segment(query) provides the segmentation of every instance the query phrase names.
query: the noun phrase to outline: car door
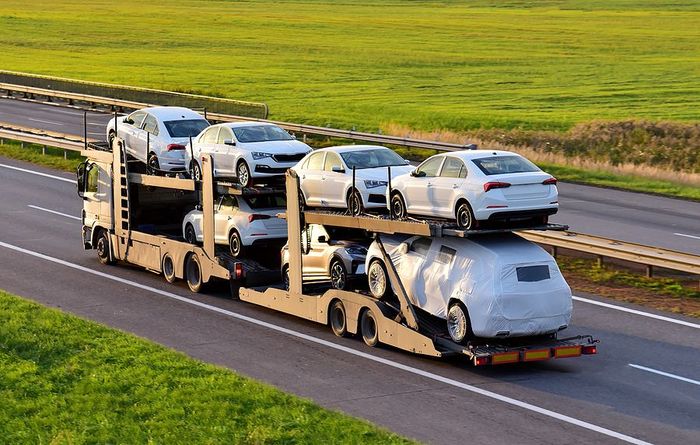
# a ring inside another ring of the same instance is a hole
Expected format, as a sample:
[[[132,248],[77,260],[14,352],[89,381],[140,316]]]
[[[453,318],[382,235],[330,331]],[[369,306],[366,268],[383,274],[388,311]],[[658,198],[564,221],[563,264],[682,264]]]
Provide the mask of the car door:
[[[405,289],[413,304],[421,308],[425,305],[426,299],[426,287],[424,270],[427,264],[426,260],[429,254],[433,240],[426,237],[418,237],[410,242],[407,253],[406,254],[408,261],[399,261],[397,265],[397,271],[402,280]]]
[[[147,120],[150,115],[146,113],[142,122],[139,127],[134,126],[131,130],[130,143],[132,154],[139,159],[148,160],[148,152],[146,151],[147,133],[143,128]]]
[[[160,144],[159,135],[158,122],[155,117],[150,114],[147,114],[144,120],[142,131],[137,136],[138,140],[136,144],[135,143],[136,150],[143,150],[140,152],[147,156],[147,153],[154,152],[158,155],[160,155],[163,148],[161,142]]]
[[[307,245],[308,249],[303,257],[303,261],[304,274],[312,278],[326,278],[328,275],[328,265],[326,259],[326,252],[329,247],[328,242],[329,236],[324,227],[316,224],[308,225],[306,236],[308,236],[310,241]]]
[[[228,236],[229,228],[231,225],[230,221],[234,219],[240,210],[236,196],[228,195],[223,195],[220,199],[217,212],[215,210],[215,240],[217,244],[228,244]]]
[[[317,206],[322,205],[326,205],[327,201],[326,195],[322,188],[322,179],[325,151],[320,151],[312,154],[309,159],[304,168],[299,171],[300,186],[304,194],[307,204]]]
[[[453,218],[455,215],[454,202],[455,204],[455,196],[459,195],[461,189],[464,185],[466,179],[467,171],[465,166],[462,160],[453,156],[445,156],[445,160],[437,177],[432,180],[431,190],[434,198],[433,207],[437,215],[446,218]]]
[[[325,157],[324,166],[321,178],[321,186],[324,194],[329,203],[341,206],[345,204],[345,190],[348,177],[347,172],[343,164],[339,155],[333,152],[327,152]]]
[[[125,122],[119,124],[117,128],[118,136],[123,139],[128,153],[145,162],[147,158],[143,157],[143,153],[138,153],[133,149],[134,139],[136,135],[136,130],[140,129],[146,116],[146,112],[142,111],[136,111],[128,116]]]
[[[213,126],[209,128],[202,134],[197,142],[197,150],[195,151],[195,155],[200,166],[202,165],[201,156],[204,154],[210,154],[212,157],[215,177],[217,172],[219,161],[218,163],[217,155],[214,150],[216,141],[220,127],[216,126]]]
[[[232,130],[226,126],[221,126],[215,143],[213,147],[213,153],[215,154],[217,166],[217,170],[221,175],[230,176],[235,175],[235,169],[234,162],[237,150],[235,146],[224,143],[229,140],[232,144],[235,141]]]
[[[431,216],[435,214],[436,200],[433,185],[443,162],[445,156],[436,156],[424,161],[406,183],[404,196],[409,213],[413,213]]]

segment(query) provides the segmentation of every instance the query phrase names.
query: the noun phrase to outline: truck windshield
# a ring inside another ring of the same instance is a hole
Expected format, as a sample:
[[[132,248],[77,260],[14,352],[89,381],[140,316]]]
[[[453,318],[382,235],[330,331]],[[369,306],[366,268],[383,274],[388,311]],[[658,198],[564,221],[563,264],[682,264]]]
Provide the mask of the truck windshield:
[[[233,130],[238,141],[242,143],[249,143],[287,140],[291,140],[293,139],[291,135],[281,128],[273,125],[262,125],[260,126],[251,126],[235,128]]]
[[[353,168],[358,169],[375,168],[391,166],[402,166],[406,164],[403,158],[390,149],[371,149],[345,152],[340,154],[349,169]]]
[[[209,123],[203,119],[190,119],[184,120],[165,121],[164,124],[171,138],[180,138],[195,137],[203,130],[209,126]]]
[[[518,156],[496,156],[498,157],[493,157],[474,159],[473,162],[485,175],[491,175],[530,172],[536,172],[541,171],[537,166],[525,158]]]

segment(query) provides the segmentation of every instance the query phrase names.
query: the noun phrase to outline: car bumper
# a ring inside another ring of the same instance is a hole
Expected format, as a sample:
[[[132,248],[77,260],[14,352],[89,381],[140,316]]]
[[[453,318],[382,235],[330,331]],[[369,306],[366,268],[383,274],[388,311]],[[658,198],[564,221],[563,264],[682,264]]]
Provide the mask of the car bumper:
[[[570,314],[562,314],[556,316],[517,320],[510,320],[503,317],[485,317],[486,322],[482,325],[474,320],[472,328],[475,336],[483,338],[503,338],[533,336],[554,333],[568,326],[571,318]]]
[[[536,204],[527,206],[520,205],[516,206],[501,206],[489,208],[485,207],[475,210],[475,219],[482,221],[504,221],[522,219],[528,219],[543,216],[549,216],[557,213],[558,209],[558,204]]]

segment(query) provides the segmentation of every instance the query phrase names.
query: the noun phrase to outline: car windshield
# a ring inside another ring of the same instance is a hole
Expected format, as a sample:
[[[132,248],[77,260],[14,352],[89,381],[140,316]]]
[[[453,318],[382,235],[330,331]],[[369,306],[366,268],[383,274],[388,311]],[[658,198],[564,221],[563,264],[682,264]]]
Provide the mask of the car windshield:
[[[292,136],[280,127],[269,125],[263,125],[259,126],[252,126],[233,128],[233,130],[238,141],[242,143],[248,143],[285,140],[293,140]]]
[[[286,196],[283,194],[272,194],[270,195],[248,196],[244,196],[243,198],[250,207],[252,209],[275,208],[282,207],[286,207]]]
[[[369,149],[367,150],[349,151],[340,154],[349,169],[359,169],[374,168],[392,166],[402,166],[406,164],[403,158],[390,149]]]
[[[541,170],[537,166],[525,158],[518,156],[496,156],[493,157],[474,159],[473,162],[485,175],[492,175],[527,172],[536,172]]]
[[[170,136],[174,138],[184,138],[197,136],[199,133],[210,125],[205,119],[189,119],[187,120],[183,120],[165,121],[164,124]]]

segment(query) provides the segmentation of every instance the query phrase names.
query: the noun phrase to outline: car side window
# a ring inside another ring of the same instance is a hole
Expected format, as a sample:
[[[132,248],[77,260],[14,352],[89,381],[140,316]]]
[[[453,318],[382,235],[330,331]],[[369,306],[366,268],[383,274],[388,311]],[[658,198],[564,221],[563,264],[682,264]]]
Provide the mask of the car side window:
[[[221,127],[221,128],[216,141],[217,144],[224,144],[225,139],[226,140],[233,140],[233,134],[230,128],[225,127]]]
[[[456,255],[456,250],[446,246],[442,245],[436,259],[438,263],[449,265],[452,261]]]
[[[158,123],[154,116],[150,115],[146,115],[144,126],[144,130],[153,135],[156,136],[159,134]]]
[[[332,171],[334,167],[338,168],[342,168],[342,164],[340,158],[336,153],[328,152],[325,159],[324,168],[325,171]]]
[[[424,174],[423,176],[429,177],[433,177],[438,176],[438,172],[443,161],[444,157],[440,156],[440,157],[431,158],[426,161],[418,167],[417,171]]]
[[[236,208],[238,208],[238,203],[236,197],[231,195],[224,195],[221,200],[220,206],[220,210],[227,210],[231,211]]]
[[[445,161],[440,174],[441,177],[454,178],[466,178],[467,174],[466,168],[463,162],[459,159],[454,157],[448,156]]]
[[[412,242],[410,247],[410,251],[415,252],[423,256],[426,256],[433,241],[429,238],[419,238]]]
[[[315,153],[310,157],[308,165],[308,170],[322,170],[323,166],[325,152],[317,152],[319,153]]]
[[[145,117],[146,117],[146,113],[142,111],[137,111],[128,116],[128,120],[129,119],[133,121],[132,125],[137,128],[141,128],[142,125]]]
[[[217,137],[220,127],[213,127],[211,128],[205,132],[200,141],[200,142],[205,143],[216,143]]]

